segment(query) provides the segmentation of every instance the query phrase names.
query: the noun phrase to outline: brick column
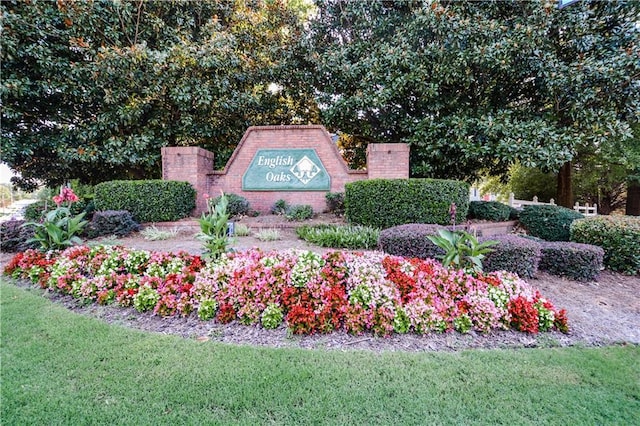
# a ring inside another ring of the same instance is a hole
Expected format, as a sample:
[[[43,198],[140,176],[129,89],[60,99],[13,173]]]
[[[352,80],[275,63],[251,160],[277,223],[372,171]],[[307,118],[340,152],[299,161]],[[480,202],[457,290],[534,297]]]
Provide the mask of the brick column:
[[[376,143],[374,144],[369,144],[367,148],[367,170],[369,179],[382,178],[388,179],[405,178],[409,178],[409,145],[402,143]]]
[[[196,190],[197,194],[196,203],[196,208],[193,214],[198,215],[207,209],[206,202],[203,195],[208,191],[208,175],[213,172],[214,154],[211,152],[199,147],[164,147],[161,149],[162,157],[162,176],[163,180],[168,180],[185,181],[191,183]]]

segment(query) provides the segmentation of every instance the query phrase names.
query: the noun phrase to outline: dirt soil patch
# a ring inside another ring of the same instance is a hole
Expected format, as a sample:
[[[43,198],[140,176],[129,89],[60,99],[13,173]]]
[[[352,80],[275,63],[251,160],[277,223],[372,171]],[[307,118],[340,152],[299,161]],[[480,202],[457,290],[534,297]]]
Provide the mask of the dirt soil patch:
[[[615,344],[640,344],[640,278],[603,271],[595,282],[576,282],[540,272],[528,283],[537,288],[559,308],[565,308],[568,313],[570,333],[551,332],[534,335],[513,331],[496,331],[486,334],[471,332],[467,334],[455,333],[416,335],[394,335],[385,339],[370,335],[354,336],[341,332],[308,336],[291,336],[283,325],[275,330],[266,330],[256,326],[245,326],[234,323],[222,325],[213,321],[202,322],[194,315],[187,318],[161,318],[149,313],[139,313],[133,309],[114,306],[84,305],[69,297],[43,291],[46,296],[76,312],[111,323],[146,331],[180,336],[201,341],[216,341],[235,344],[276,347],[322,348],[340,350],[358,349],[376,351],[451,351],[473,348],[491,349],[496,348],[573,346],[599,346]],[[235,250],[244,250],[255,247],[265,250],[303,249],[323,253],[331,250],[307,243],[296,236],[294,225],[278,216],[261,216],[260,222],[243,219],[255,232],[250,236],[236,238],[232,246]],[[192,229],[186,229],[171,239],[162,241],[147,241],[139,234],[117,240],[119,244],[132,248],[163,251],[186,251],[193,254],[201,254],[202,246]],[[276,241],[260,241],[254,233],[263,228],[277,228],[281,238]],[[340,222],[330,216],[315,218],[313,223]],[[11,258],[11,254],[2,253],[0,261],[3,265]]]

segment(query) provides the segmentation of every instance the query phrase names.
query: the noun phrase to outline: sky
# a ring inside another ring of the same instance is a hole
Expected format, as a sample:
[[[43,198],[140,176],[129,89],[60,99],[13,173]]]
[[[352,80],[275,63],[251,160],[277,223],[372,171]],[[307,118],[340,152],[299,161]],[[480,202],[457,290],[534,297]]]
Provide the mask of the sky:
[[[13,175],[13,174],[7,165],[0,163],[0,183],[9,183],[10,179]]]

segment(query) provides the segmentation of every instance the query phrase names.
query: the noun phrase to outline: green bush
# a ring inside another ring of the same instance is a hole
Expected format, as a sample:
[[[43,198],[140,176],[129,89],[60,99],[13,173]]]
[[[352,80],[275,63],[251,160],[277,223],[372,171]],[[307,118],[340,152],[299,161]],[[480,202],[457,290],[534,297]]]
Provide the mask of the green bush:
[[[117,211],[111,210],[94,212],[93,217],[85,232],[89,238],[96,238],[100,236],[108,235],[125,236],[140,230],[140,225],[136,222],[134,220],[130,212],[123,210]]]
[[[446,228],[442,226],[431,224],[406,224],[388,228],[381,231],[378,242],[378,248],[388,254],[401,256],[409,258],[417,258],[426,259],[428,258],[437,259],[446,253],[440,248],[426,237],[438,235],[438,230]],[[446,229],[453,229],[450,226]]]
[[[485,272],[498,271],[503,270],[515,273],[524,278],[532,278],[538,269],[541,253],[541,245],[536,241],[510,234],[486,237],[480,241],[489,240],[498,241],[498,244],[492,247],[493,251],[487,254],[483,261],[483,268]]]
[[[345,194],[346,216],[349,222],[383,229],[398,225],[413,223],[428,223],[446,225],[450,224],[449,210],[451,203],[455,203],[457,208],[457,216],[461,222],[467,216],[469,201],[469,185],[463,182],[451,180],[425,179],[372,179],[349,183],[345,185]]]
[[[287,209],[286,216],[287,220],[296,221],[301,221],[309,219],[313,217],[314,213],[313,208],[309,205],[292,205]]]
[[[469,204],[468,217],[471,219],[477,219],[498,222],[505,221],[509,219],[511,211],[511,207],[502,203],[494,201],[471,201]]]
[[[196,190],[187,182],[156,180],[139,180],[137,181],[111,181],[101,183],[95,186],[95,209],[100,210],[126,210],[130,212],[135,220],[139,222],[158,222],[178,220],[189,216],[195,206]]]
[[[283,199],[279,199],[271,206],[270,211],[271,214],[280,215],[285,215],[290,207],[288,203],[284,200]]]
[[[29,221],[39,221],[47,211],[53,210],[56,206],[51,199],[46,202],[43,199],[38,201],[30,204],[25,208],[24,215],[25,219]]]
[[[380,231],[374,228],[362,226],[324,225],[304,225],[296,229],[296,234],[304,240],[322,247],[356,249],[374,249],[377,247]]]
[[[334,214],[338,216],[344,215],[345,211],[345,202],[344,200],[345,196],[345,192],[338,192],[334,193],[329,191],[325,196],[327,207],[327,211]]]
[[[527,205],[520,214],[520,222],[527,230],[529,234],[547,241],[569,241],[570,237],[570,226],[573,221],[584,217],[583,215],[571,209],[566,208],[554,205]]]
[[[574,221],[571,227],[571,240],[576,242],[596,245],[604,248],[604,264],[609,269],[632,275],[640,275],[640,217],[624,216],[597,216]]]
[[[573,280],[582,281],[592,281],[598,276],[603,264],[604,250],[600,247],[594,245],[568,242],[543,242],[541,250],[541,257],[539,269],[554,275],[566,277]]]
[[[34,237],[35,229],[35,225],[30,225],[24,220],[10,220],[0,223],[0,248],[2,252],[19,252],[40,247],[36,241],[27,242]]]
[[[249,214],[250,206],[249,201],[244,197],[236,194],[230,193],[226,193],[225,195],[227,198],[228,203],[227,208],[227,212],[230,218],[241,216],[245,216]],[[209,204],[210,202],[213,207],[219,203],[221,196],[219,196],[209,200]]]

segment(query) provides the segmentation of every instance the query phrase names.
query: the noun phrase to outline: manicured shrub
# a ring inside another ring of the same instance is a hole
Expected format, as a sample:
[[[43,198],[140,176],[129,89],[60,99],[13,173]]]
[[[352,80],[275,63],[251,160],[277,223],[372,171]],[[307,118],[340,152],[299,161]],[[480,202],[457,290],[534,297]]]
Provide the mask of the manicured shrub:
[[[467,215],[469,200],[469,185],[463,182],[451,180],[425,179],[372,179],[349,183],[345,185],[345,214],[349,222],[381,229],[409,223],[429,223],[445,225],[450,223],[449,209],[452,203],[456,203],[458,219],[464,220]]]
[[[478,219],[499,222],[508,220],[510,215],[511,207],[502,203],[494,201],[471,201],[469,204],[468,217],[471,219]]]
[[[91,221],[87,228],[86,233],[89,238],[95,238],[101,236],[108,235],[125,236],[140,230],[140,226],[133,218],[130,212],[123,210],[116,211],[112,210],[95,212]]]
[[[541,248],[541,258],[539,266],[540,270],[556,275],[579,281],[590,281],[596,279],[603,265],[604,250],[600,247],[594,245],[568,242],[544,242]]]
[[[325,196],[326,199],[327,209],[328,212],[336,214],[338,216],[342,216],[345,212],[345,192],[328,192]]]
[[[527,205],[522,211],[519,219],[521,224],[526,228],[530,235],[540,238],[547,241],[569,241],[570,237],[570,226],[573,221],[584,217],[583,215],[571,209],[553,205]]]
[[[524,278],[532,278],[537,272],[541,254],[541,246],[538,242],[525,238],[510,234],[482,238],[481,241],[488,240],[494,240],[500,243],[492,247],[493,251],[487,254],[483,261],[483,269],[487,272],[504,270],[515,273]]]
[[[230,193],[225,193],[228,202],[227,207],[227,212],[231,218],[235,217],[248,215],[250,208],[250,204],[248,200],[244,197],[236,194]],[[217,205],[220,200],[220,196],[214,198],[209,200],[212,206]]]
[[[436,259],[440,256],[444,255],[444,250],[437,246],[426,237],[429,236],[438,235],[438,230],[446,227],[432,224],[406,224],[385,229],[380,232],[380,236],[378,242],[378,248],[386,253],[410,258],[417,258],[424,259],[431,258]]]
[[[519,220],[521,210],[518,209],[513,207],[509,206],[510,211],[509,214],[509,220]]]
[[[640,275],[640,217],[624,216],[597,216],[578,220],[572,223],[571,230],[571,240],[576,242],[596,245],[604,248],[604,264],[609,269],[632,275]]]
[[[292,205],[287,209],[286,216],[287,219],[293,221],[301,221],[309,219],[313,217],[314,213],[313,208],[309,205]]]
[[[32,225],[24,225],[28,222],[24,220],[9,220],[0,224],[0,248],[2,252],[20,252],[32,248],[36,248],[40,245],[36,242],[27,243],[27,240],[34,237],[34,233],[35,227]]]
[[[135,220],[139,222],[158,222],[178,220],[189,216],[195,206],[196,190],[187,182],[156,180],[139,180],[137,181],[111,181],[101,183],[95,186],[95,209],[100,210],[126,210],[130,212]]]
[[[319,225],[312,226],[304,225],[296,229],[296,234],[304,240],[323,247],[357,249],[373,249],[377,247],[380,231],[374,228],[361,226]]]

